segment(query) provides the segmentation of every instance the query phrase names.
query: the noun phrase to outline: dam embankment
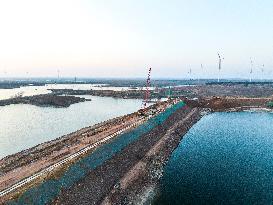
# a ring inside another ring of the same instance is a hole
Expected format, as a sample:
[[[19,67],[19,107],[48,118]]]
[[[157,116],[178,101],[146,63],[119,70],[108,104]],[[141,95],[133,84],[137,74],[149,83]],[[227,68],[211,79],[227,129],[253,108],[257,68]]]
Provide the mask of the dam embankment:
[[[75,204],[79,199],[79,193],[81,196],[81,204],[96,204],[103,201],[103,200],[113,187],[117,186],[119,180],[138,162],[142,159],[145,155],[164,135],[173,125],[176,122],[181,120],[191,112],[191,108],[186,105],[182,102],[168,108],[163,112],[157,115],[138,127],[121,135],[117,138],[106,144],[100,147],[93,152],[89,154],[70,166],[65,172],[57,177],[51,178],[29,189],[16,199],[10,202],[10,204],[25,204],[26,202],[44,204],[48,203],[61,204]]]
[[[272,188],[273,184],[272,178],[273,174],[273,162],[272,160],[273,152],[272,148],[273,144],[272,131],[273,113],[267,112],[216,112],[205,116],[189,130],[171,156],[164,168],[164,172],[158,190],[158,194],[154,203],[163,205],[172,204],[206,204],[215,205],[219,204],[228,205],[233,205],[240,204],[244,205],[253,204],[272,204],[273,198]]]
[[[171,106],[172,103],[166,104],[167,106],[142,125],[118,136],[109,142],[99,147],[76,161],[60,173],[53,175],[32,187],[9,202],[9,204],[25,204],[29,203],[46,204],[112,204],[143,203],[149,201],[152,197],[159,182],[163,174],[163,168],[174,150],[179,144],[181,139],[187,132],[202,116],[211,111],[223,111],[244,106],[254,106],[263,107],[269,99],[230,99],[213,98],[202,100],[185,100],[185,103],[181,101]]]

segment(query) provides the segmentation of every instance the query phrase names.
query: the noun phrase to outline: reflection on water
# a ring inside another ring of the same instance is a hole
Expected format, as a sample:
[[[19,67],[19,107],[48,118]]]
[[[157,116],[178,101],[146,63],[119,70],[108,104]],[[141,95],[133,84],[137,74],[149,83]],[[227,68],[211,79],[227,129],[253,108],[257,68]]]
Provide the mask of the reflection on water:
[[[82,96],[93,100],[91,101],[74,104],[67,108],[38,107],[31,105],[11,105],[0,108],[0,158],[15,153],[24,149],[29,148],[43,142],[54,139],[61,136],[72,132],[84,127],[92,125],[115,117],[134,112],[141,107],[142,100],[130,99],[116,99],[108,97],[100,97]]]
[[[42,94],[47,94],[52,92],[47,89],[65,89],[84,90],[91,90],[89,89],[98,90],[109,90],[120,91],[125,90],[140,89],[144,89],[141,87],[136,88],[128,87],[110,87],[103,84],[48,84],[44,86],[27,86],[18,88],[10,89],[0,89],[0,100],[7,99],[14,97],[19,94],[22,94],[22,96],[30,96]],[[154,88],[149,88],[152,89]]]
[[[20,94],[22,94],[22,96],[29,96],[41,94],[47,94],[51,92],[47,90],[47,87],[43,86],[25,86],[27,87],[23,87],[11,89],[0,89],[0,100],[12,98],[18,96]]]
[[[178,147],[173,153],[168,163],[165,168],[163,178],[161,182],[161,194],[154,204],[247,204],[273,204],[273,114],[263,113],[214,113],[203,118],[194,126],[190,130],[184,137]]]

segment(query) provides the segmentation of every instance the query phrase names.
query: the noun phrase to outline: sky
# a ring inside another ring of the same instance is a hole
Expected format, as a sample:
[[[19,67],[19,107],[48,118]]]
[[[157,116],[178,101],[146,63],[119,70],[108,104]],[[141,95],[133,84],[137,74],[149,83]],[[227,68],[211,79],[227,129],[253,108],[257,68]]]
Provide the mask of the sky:
[[[59,69],[60,77],[146,77],[149,67],[152,67],[152,78],[188,78],[190,68],[192,71],[191,78],[213,78],[218,76],[218,53],[223,56],[222,67],[220,74],[220,78],[249,78],[251,66],[250,57],[253,62],[253,78],[273,78],[273,0],[144,0],[5,0],[0,0],[0,77],[55,77]]]

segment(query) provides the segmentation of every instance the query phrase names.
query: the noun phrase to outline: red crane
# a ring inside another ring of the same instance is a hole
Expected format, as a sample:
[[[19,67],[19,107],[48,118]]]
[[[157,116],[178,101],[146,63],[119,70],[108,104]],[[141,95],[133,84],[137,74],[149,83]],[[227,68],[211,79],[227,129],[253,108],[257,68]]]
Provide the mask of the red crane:
[[[150,81],[151,70],[153,69],[149,68],[148,75],[146,82],[146,91],[144,97],[143,104],[143,108],[146,108],[148,101],[149,103],[150,97],[150,92],[149,88],[151,85],[151,79]]]

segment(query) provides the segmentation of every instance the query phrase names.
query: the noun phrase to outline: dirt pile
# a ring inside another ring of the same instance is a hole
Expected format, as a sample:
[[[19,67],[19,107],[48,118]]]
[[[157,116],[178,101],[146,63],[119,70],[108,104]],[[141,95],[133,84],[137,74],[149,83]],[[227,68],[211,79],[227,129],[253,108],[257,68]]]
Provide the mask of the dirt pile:
[[[226,97],[226,96],[233,97],[246,97],[250,98],[265,97],[272,97],[273,95],[273,89],[272,85],[252,84],[230,84],[232,85],[226,84],[228,85],[205,85],[189,86],[177,87],[173,88],[173,95],[176,96],[198,97],[211,97],[215,96]]]
[[[242,108],[253,107],[267,107],[268,102],[272,101],[272,98],[251,98],[231,97],[205,97],[207,98],[191,99],[184,99],[187,104],[192,107],[208,108],[212,110],[213,111],[225,111],[232,108],[237,109]]]

